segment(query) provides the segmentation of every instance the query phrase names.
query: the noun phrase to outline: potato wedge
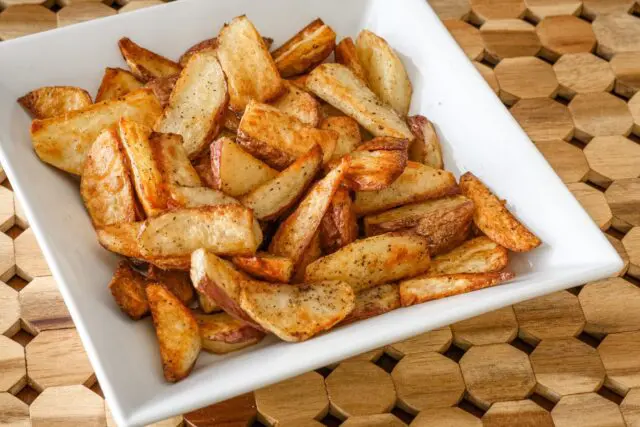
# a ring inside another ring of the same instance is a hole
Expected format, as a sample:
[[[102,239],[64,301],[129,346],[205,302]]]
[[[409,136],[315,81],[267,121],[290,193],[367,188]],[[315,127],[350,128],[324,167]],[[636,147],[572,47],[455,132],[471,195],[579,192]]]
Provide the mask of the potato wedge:
[[[309,244],[319,228],[321,222],[331,203],[332,199],[349,167],[349,159],[343,159],[341,164],[328,173],[324,178],[315,184],[299,204],[295,211],[282,222],[271,241],[269,248],[270,253],[290,258],[294,264],[298,263],[304,251]]]
[[[303,74],[293,77],[288,78],[287,81],[299,88],[306,91],[306,81],[309,75],[308,72],[307,74]]]
[[[345,66],[351,70],[359,79],[366,83],[367,81],[367,76],[364,68],[358,57],[355,45],[351,37],[346,37],[338,43],[335,49],[335,58],[337,63]]]
[[[409,142],[407,140],[388,137],[378,137],[361,145],[350,154],[351,162],[349,169],[345,177],[345,184],[355,191],[376,191],[389,187],[403,172],[407,163],[407,151]]]
[[[277,49],[272,52],[275,63],[282,77],[288,77],[306,72],[324,61],[331,53],[335,47],[336,33],[319,18],[313,21]]]
[[[233,111],[229,109],[227,109],[224,116],[224,123],[223,125],[225,129],[233,133],[235,138],[239,126],[242,114]]]
[[[240,198],[241,203],[254,211],[254,216],[260,220],[269,220],[277,218],[294,204],[313,180],[320,169],[322,160],[322,150],[316,144],[309,152],[302,156],[271,180],[266,182]]]
[[[165,379],[170,382],[176,382],[188,376],[194,366],[201,349],[201,339],[198,324],[190,310],[183,305],[181,301],[166,288],[159,284],[153,283],[146,286],[146,292],[160,349]]]
[[[248,193],[268,181],[273,179],[278,175],[277,171],[248,153],[240,146],[228,138],[220,138],[211,145],[211,166],[214,188],[218,189],[234,197],[238,197]]]
[[[145,291],[146,283],[146,278],[141,274],[134,270],[128,261],[120,261],[112,278],[109,284],[109,288],[115,301],[122,311],[135,320],[142,318],[149,313],[149,306]]]
[[[413,135],[406,124],[394,110],[386,105],[348,68],[340,64],[326,63],[318,66],[311,72],[305,86],[316,95],[349,116],[355,119],[362,126],[375,136],[389,136],[398,138],[413,139]]]
[[[205,150],[202,154],[192,161],[192,164],[198,175],[200,179],[203,184],[210,188],[215,188],[215,183],[212,169],[211,160],[211,153],[209,150]]]
[[[449,274],[412,279],[400,282],[399,286],[401,303],[403,307],[409,306],[429,301],[469,292],[493,286],[515,278],[515,274],[508,272],[493,272],[491,273],[471,273]]]
[[[399,288],[397,284],[383,284],[372,288],[364,290],[356,294],[355,299],[355,306],[352,312],[343,320],[342,324],[347,324],[355,321],[362,320],[382,314],[396,309],[400,307],[400,299]]]
[[[154,133],[150,136],[149,141],[155,162],[166,184],[170,186],[197,187],[202,187],[202,182],[199,176],[189,160],[186,152],[182,143],[182,139],[181,135]]]
[[[215,301],[210,297],[201,292],[197,291],[196,292],[198,296],[198,300],[199,308],[205,313],[209,314],[214,312],[218,312],[222,310]]]
[[[227,78],[228,88],[230,98],[229,105],[231,109],[237,112],[242,112],[251,100],[265,102],[278,96],[283,91],[283,83],[275,63],[259,33],[248,18],[244,15],[235,18],[223,27],[218,36],[217,56]]]
[[[89,107],[92,103],[91,97],[87,91],[81,88],[66,86],[54,86],[52,87],[44,87],[31,91],[17,100],[30,114],[33,118],[40,119],[45,119],[62,115],[69,112],[80,110]]]
[[[110,251],[121,255],[133,258],[143,258],[138,243],[138,236],[142,230],[144,225],[144,221],[138,222],[124,222],[103,227],[96,229],[97,238],[101,246]]]
[[[135,189],[145,214],[149,217],[156,216],[167,209],[168,197],[167,183],[163,179],[163,175],[154,157],[154,152],[150,138],[152,132],[150,128],[129,120],[121,119],[119,123],[119,133],[122,144],[131,172]]]
[[[327,253],[331,253],[356,240],[358,236],[358,227],[349,192],[345,187],[339,187],[333,197],[330,205],[322,220],[319,233],[322,248]]]
[[[145,83],[152,79],[160,77],[169,77],[181,72],[182,67],[178,64],[164,57],[142,47],[125,37],[121,39],[118,44],[122,55],[134,76]]]
[[[474,215],[474,223],[484,234],[497,243],[515,252],[526,252],[538,247],[541,243],[540,239],[519,222],[498,198],[476,177],[468,171],[460,179],[460,188],[463,194],[475,202],[476,209]]]
[[[226,313],[216,313],[218,314],[200,315],[195,315],[199,328],[203,350],[216,354],[224,354],[239,350],[257,343],[264,339],[265,333],[257,330],[249,325],[245,322],[235,319]]]
[[[267,282],[253,282],[250,286],[242,287],[240,297],[240,306],[249,316],[265,330],[274,334],[285,341],[293,342],[306,340],[321,332],[331,328],[342,320],[353,310],[355,297],[351,287],[344,282],[336,281],[326,281],[317,283],[292,285],[286,284],[273,285]]]
[[[199,248],[204,248],[216,253],[226,255],[249,255],[254,254],[260,242],[255,234],[253,215],[250,210],[239,205],[226,204],[215,206],[206,206],[195,208],[176,209],[147,220],[138,237],[141,252],[144,258],[185,256]]]
[[[236,256],[230,260],[241,270],[257,278],[271,282],[281,282],[288,283],[293,273],[294,266],[293,261],[289,258],[275,255],[264,252],[259,252],[252,256]]]
[[[320,120],[320,106],[318,102],[312,95],[293,84],[287,81],[283,82],[285,88],[284,93],[270,103],[272,105],[285,113],[297,118],[301,122],[312,127],[317,127]]]
[[[425,165],[408,161],[403,173],[388,187],[380,191],[368,192],[356,192],[354,206],[357,215],[364,215],[385,210],[405,204],[457,194],[459,189],[453,174],[445,170],[435,169]]]
[[[374,286],[418,275],[424,272],[429,268],[430,260],[428,249],[428,239],[422,236],[397,233],[387,233],[350,243],[332,254],[322,257],[306,267],[305,282],[312,282],[326,280],[343,280],[350,284],[356,293]]]
[[[324,119],[320,124],[319,128],[323,130],[332,130],[338,132],[338,138],[335,149],[332,156],[332,160],[340,159],[343,155],[348,154],[355,150],[362,142],[358,123],[353,119],[347,116],[332,116]]]
[[[163,270],[172,270],[189,271],[190,267],[190,258],[187,254],[187,256],[165,257],[152,257],[140,258],[140,260],[153,265]]]
[[[113,68],[107,67],[96,96],[95,103],[110,100],[114,100],[138,89],[142,88],[143,84],[131,72],[118,68]]]
[[[194,298],[194,291],[188,271],[170,270],[164,270],[149,264],[147,272],[147,277],[149,281],[162,284],[165,287],[180,300],[183,304],[188,305],[191,303]]]
[[[406,116],[410,107],[412,92],[412,85],[402,61],[385,40],[367,29],[360,32],[356,40],[356,52],[366,74],[368,85],[375,94],[385,103],[389,105],[401,116]]]
[[[100,134],[89,150],[82,172],[80,190],[82,198],[95,228],[122,222],[132,222],[136,220],[136,197],[129,172],[126,157],[123,151],[118,133],[112,129],[107,129]]]
[[[170,99],[171,94],[179,78],[179,74],[168,77],[161,77],[155,78],[146,83],[144,86],[151,89],[156,97],[163,108],[165,108],[169,105]]]
[[[503,270],[508,264],[508,250],[494,242],[486,236],[482,236],[469,240],[446,254],[439,255],[433,258],[431,265],[425,276],[464,273],[480,273],[497,272]]]
[[[196,53],[203,51],[211,50],[215,50],[218,45],[216,36],[213,38],[204,40],[196,44],[191,47],[180,56],[179,60],[179,64],[184,67],[190,58],[192,56]],[[273,43],[273,39],[265,37],[262,37],[268,51]]]
[[[303,283],[305,274],[306,267],[313,262],[320,258],[323,254],[321,246],[320,231],[318,231],[312,238],[310,243],[304,251],[299,260],[290,283]]]
[[[432,123],[426,117],[419,115],[407,117],[407,122],[411,130],[415,137],[409,148],[409,160],[425,164],[438,169],[444,169],[444,164],[441,145],[438,136]]]
[[[248,105],[240,123],[238,130],[237,142],[241,145],[251,154],[276,169],[281,170],[289,166],[297,158],[306,153],[317,143],[323,150],[323,163],[328,162],[331,158],[338,139],[338,134],[334,131],[317,129],[306,125],[294,117],[289,115],[270,105],[252,102]]]
[[[81,174],[87,152],[100,133],[105,129],[116,125],[121,118],[125,118],[143,125],[152,126],[161,113],[161,108],[156,98],[149,89],[141,89],[127,95],[120,99],[101,102],[90,106],[84,109],[67,113],[63,115],[42,120],[37,119],[32,122],[31,129],[31,136],[34,149],[41,160],[67,172],[77,175]]]
[[[433,256],[448,252],[458,246],[468,238],[470,232],[474,210],[473,204],[469,200],[469,203],[464,203],[449,210],[435,210],[421,218],[418,224],[414,229],[414,232],[428,238],[430,242],[429,246],[430,254]]]
[[[214,51],[205,51],[193,55],[181,73],[170,96],[169,104],[154,129],[158,132],[180,134],[183,139],[183,144],[189,158],[196,158],[218,134],[222,126],[228,102],[227,86],[224,74],[218,62]]]

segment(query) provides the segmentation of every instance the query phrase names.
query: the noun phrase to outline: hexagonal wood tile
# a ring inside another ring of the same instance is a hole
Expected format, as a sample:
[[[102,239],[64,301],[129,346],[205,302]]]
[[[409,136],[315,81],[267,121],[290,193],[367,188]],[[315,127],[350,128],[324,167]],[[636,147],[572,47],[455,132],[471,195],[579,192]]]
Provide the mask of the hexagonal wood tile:
[[[584,183],[572,183],[567,185],[568,188],[576,198],[598,226],[603,231],[609,228],[611,224],[613,216],[605,197],[602,192]]]
[[[0,393],[0,426],[7,427],[31,427],[29,416],[29,406],[16,397],[6,392],[4,393]]]
[[[4,187],[0,186],[0,232],[5,232],[15,224],[15,218],[14,197],[12,191]]]
[[[184,414],[185,425],[189,427],[198,427],[239,426],[247,426],[252,424],[256,418],[257,414],[256,406],[253,391],[227,400],[219,403]]]
[[[406,355],[417,353],[431,352],[433,351],[441,353],[445,352],[451,345],[453,337],[451,329],[448,325],[441,328],[430,331],[409,339],[396,343],[390,345],[385,348],[385,352],[396,359],[400,359]]]
[[[640,145],[622,136],[601,136],[592,139],[584,151],[590,170],[588,177],[590,181],[602,187],[608,187],[615,180],[630,178],[634,178],[640,175]]]
[[[18,292],[3,282],[0,282],[0,334],[2,334],[10,337],[17,333],[20,328],[20,309],[19,296]]]
[[[539,21],[548,16],[565,15],[578,15],[582,5],[580,0],[524,0],[528,11],[528,15],[536,21]]]
[[[601,336],[605,334],[638,330],[640,329],[640,288],[621,278],[616,277],[589,283],[580,291],[579,298],[586,320],[585,331],[595,336]]]
[[[640,389],[634,389],[629,391],[620,405],[620,409],[622,413],[624,419],[628,427],[635,427],[640,425]]]
[[[487,55],[487,59],[493,63],[497,63],[500,59],[512,57],[525,56],[534,56],[539,52],[541,45],[534,26],[520,19],[507,19],[503,20],[494,20],[486,22],[480,29],[481,35],[484,42]]]
[[[75,3],[64,7],[57,14],[57,24],[59,28],[70,25],[88,21],[99,18],[116,15],[117,11],[110,7],[99,2],[85,2]]]
[[[471,414],[457,407],[445,408],[430,409],[420,412],[410,425],[410,427],[432,427],[436,426],[441,427],[483,427],[482,421]]]
[[[633,127],[633,118],[629,109],[624,101],[609,93],[601,92],[603,93],[596,93],[578,94],[571,101],[568,107],[575,125],[575,137],[583,142],[588,143],[592,138],[600,136],[624,136],[629,135]]]
[[[480,73],[490,87],[494,93],[499,94],[499,87],[498,82],[493,69],[486,65],[480,62],[474,61],[473,63],[476,68]]]
[[[640,53],[636,52],[622,52],[615,55],[610,62],[611,67],[616,77],[615,92],[625,97],[630,98],[640,89]]]
[[[124,6],[118,10],[118,13],[121,14],[153,6],[164,4],[165,2],[161,0],[137,0],[129,3]]]
[[[623,261],[623,266],[619,272],[611,277],[622,276],[627,273],[629,266],[630,262],[629,257],[624,246],[621,241],[614,237],[607,234],[605,236],[616,250]]]
[[[7,281],[15,274],[16,270],[15,251],[14,240],[4,233],[0,233],[0,280]]]
[[[467,19],[470,12],[470,7],[469,0],[428,0],[428,2],[437,14],[442,20],[449,19]]]
[[[102,426],[106,425],[105,407],[104,400],[86,387],[78,385],[58,387],[50,387],[40,394],[33,402],[30,407],[31,422],[33,427],[70,426]]]
[[[461,321],[451,325],[455,344],[462,349],[467,349],[474,345],[481,345],[511,342],[517,336],[518,328],[518,324],[512,307],[508,306],[503,308]]]
[[[479,30],[475,27],[461,20],[445,20],[443,23],[447,29],[465,53],[470,60],[481,60],[484,52],[484,44],[481,36]]]
[[[21,4],[8,7],[0,15],[0,40],[8,40],[48,30],[55,29],[57,24],[56,17],[56,13],[41,5],[25,4]]]
[[[640,227],[634,227],[623,237],[622,242],[629,258],[629,263],[628,274],[636,278],[640,279]]]
[[[55,329],[72,328],[74,325],[72,320],[53,277],[49,276],[44,276],[36,278],[20,291],[21,318],[27,331],[33,335],[37,335],[40,331]]]
[[[573,395],[563,397],[551,412],[552,418],[556,427],[626,427],[619,409],[616,404],[595,393],[588,393],[586,394]]]
[[[541,55],[549,60],[554,61],[564,54],[583,52],[591,52],[596,44],[596,38],[589,23],[579,18],[572,15],[559,15],[557,16],[548,16],[541,21],[536,28],[538,36],[542,45]]]
[[[5,336],[0,335],[0,392],[8,392],[14,395],[26,385],[26,365],[24,349],[20,344]]]
[[[640,351],[640,330],[631,332],[613,333],[605,337],[598,347],[598,350],[606,371],[606,378],[605,385],[619,395],[624,396],[633,388],[640,387]]]
[[[517,58],[507,58],[503,60],[495,67],[494,71],[499,84],[500,92],[500,98],[508,105],[512,105],[520,99],[526,99],[544,97],[554,97],[558,88],[558,82],[554,71],[551,65],[535,57],[519,57]]]
[[[407,425],[392,414],[379,414],[375,415],[361,416],[351,417],[340,426],[342,427],[404,427]]]
[[[589,166],[583,151],[579,148],[571,144],[561,140],[553,140],[551,141],[542,141],[536,142],[536,146],[550,164],[558,176],[566,183],[581,182],[585,180],[589,171]]]
[[[479,23],[483,23],[486,21],[519,18],[524,16],[526,9],[524,2],[524,0],[470,0],[472,12],[472,19]]]
[[[618,230],[624,233],[628,232],[633,226],[640,226],[640,178],[632,178],[630,179],[622,179],[614,181],[605,192],[606,199],[611,209],[613,216],[612,226]]]
[[[17,237],[14,242],[15,247],[16,267],[17,274],[24,279],[29,281],[36,277],[43,276],[50,276],[51,273],[39,247],[32,229],[30,227]]]
[[[25,214],[21,204],[19,202],[17,198],[18,197],[14,197],[15,220],[15,224],[19,227],[23,229],[25,229],[29,227],[28,221]]]
[[[510,112],[527,134],[534,142],[550,140],[570,140],[574,133],[574,124],[570,113],[566,106],[550,98],[538,98],[534,99],[525,99],[521,100],[511,107]]]
[[[560,85],[559,94],[566,98],[571,98],[579,93],[604,92],[610,91],[614,87],[615,76],[608,62],[590,53],[584,52],[562,55],[553,66],[557,78]]]
[[[497,402],[484,414],[482,421],[484,427],[508,427],[519,426],[554,427],[550,413],[532,401],[530,400],[519,400],[521,401],[503,402]]]
[[[598,42],[597,49],[597,53],[601,56],[607,59],[611,59],[616,53],[636,51],[640,43],[640,20],[634,16],[624,13],[615,13],[613,14],[603,14],[598,16],[592,23],[592,28]]]
[[[582,14],[586,17],[592,20],[601,15],[616,13],[619,14],[625,14],[631,11],[634,3],[633,0],[583,0],[583,10]]]

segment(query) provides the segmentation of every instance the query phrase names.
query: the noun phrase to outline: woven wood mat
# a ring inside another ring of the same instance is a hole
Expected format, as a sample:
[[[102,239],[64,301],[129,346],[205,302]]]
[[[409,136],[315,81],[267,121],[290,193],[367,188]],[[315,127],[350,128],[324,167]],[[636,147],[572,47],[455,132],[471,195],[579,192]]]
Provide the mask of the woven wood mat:
[[[625,268],[615,277],[529,301],[437,330],[231,400],[156,424],[160,426],[235,426],[258,425],[303,426],[540,426],[640,426],[640,238],[640,93],[640,19],[634,15],[639,5],[630,0],[430,0],[447,27],[534,142],[626,261]],[[25,218],[0,167],[0,281],[0,340],[0,426],[57,426],[114,425],[77,334]],[[119,1],[39,0],[0,0],[0,41],[40,31],[162,3],[158,0]]]

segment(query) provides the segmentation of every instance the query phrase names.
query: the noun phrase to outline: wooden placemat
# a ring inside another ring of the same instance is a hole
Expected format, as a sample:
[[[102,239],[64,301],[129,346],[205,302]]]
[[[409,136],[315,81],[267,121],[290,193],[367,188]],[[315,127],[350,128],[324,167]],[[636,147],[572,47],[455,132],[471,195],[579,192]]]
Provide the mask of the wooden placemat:
[[[616,277],[532,300],[425,334],[243,396],[156,424],[160,426],[235,426],[258,425],[301,426],[472,426],[640,426],[640,199],[640,56],[640,19],[636,15],[639,6],[631,0],[429,0],[453,36],[571,190],[627,262]],[[0,168],[0,281],[0,339],[0,425],[43,426],[114,425],[74,327],[26,221]],[[161,3],[157,0],[82,1],[73,0],[0,0],[0,40]]]

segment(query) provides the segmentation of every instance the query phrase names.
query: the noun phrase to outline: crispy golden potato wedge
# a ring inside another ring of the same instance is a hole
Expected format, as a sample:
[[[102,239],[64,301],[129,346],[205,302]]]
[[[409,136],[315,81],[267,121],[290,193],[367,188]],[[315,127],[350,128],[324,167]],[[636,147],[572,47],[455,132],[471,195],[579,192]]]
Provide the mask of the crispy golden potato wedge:
[[[355,299],[355,306],[352,312],[343,320],[342,324],[347,324],[355,321],[362,320],[389,312],[400,307],[400,299],[399,288],[397,284],[383,284],[378,286],[358,292]]]
[[[203,350],[216,354],[224,354],[239,350],[255,344],[261,341],[264,337],[265,333],[257,330],[245,322],[235,319],[227,313],[216,313],[218,314],[195,315],[199,328]]]
[[[184,67],[190,58],[192,56],[196,53],[203,51],[211,50],[215,50],[218,46],[216,37],[204,40],[194,45],[187,50],[179,59],[180,65]],[[262,37],[268,51],[273,43],[273,39],[265,37]]]
[[[323,150],[323,163],[328,162],[331,158],[338,139],[338,133],[334,131],[317,129],[306,125],[294,117],[289,115],[270,105],[252,102],[248,105],[240,123],[238,130],[237,142],[241,145],[251,154],[276,169],[281,170],[289,166],[297,158],[306,153],[317,143]]]
[[[183,144],[189,158],[196,158],[218,134],[222,126],[228,102],[227,86],[224,74],[218,62],[214,51],[205,51],[193,55],[181,73],[176,83],[167,107],[154,129],[159,132],[180,134],[183,139]]]
[[[345,184],[355,191],[376,191],[389,187],[403,172],[407,163],[408,140],[389,137],[378,137],[361,145],[350,154],[351,162],[349,169],[345,177]]]
[[[314,145],[312,149],[301,157],[271,180],[264,183],[240,198],[241,203],[254,211],[255,217],[260,220],[270,220],[278,217],[295,203],[314,179],[321,167],[322,157],[322,151],[318,145]]]
[[[293,342],[306,340],[321,332],[331,328],[342,320],[353,310],[355,297],[351,288],[347,283],[339,281],[326,281],[317,283],[303,284],[280,284],[276,285],[266,282],[253,282],[248,286],[242,287],[240,297],[240,306],[249,316],[265,330],[274,334],[285,341]]]
[[[459,190],[454,175],[448,171],[437,169],[418,163],[408,161],[404,171],[390,186],[382,190],[373,192],[356,192],[354,206],[357,215],[364,215],[385,210],[405,204],[457,194]]]
[[[171,94],[176,84],[180,75],[178,74],[168,77],[162,77],[154,78],[144,85],[146,87],[151,89],[156,97],[163,108],[165,108],[169,105],[170,99]]]
[[[469,240],[446,254],[439,255],[433,258],[431,265],[425,276],[430,275],[438,275],[464,273],[480,273],[497,272],[503,270],[508,264],[508,250],[494,242],[486,236],[482,236]]]
[[[351,37],[346,37],[338,43],[335,49],[335,58],[337,63],[345,66],[351,70],[356,77],[366,83],[367,81],[367,77],[366,72],[358,56],[355,45]]]
[[[349,159],[343,159],[341,163],[313,186],[291,215],[281,223],[269,246],[269,253],[290,258],[296,265],[304,251],[309,244],[319,228],[321,222],[331,203],[332,199],[349,167]]]
[[[132,222],[136,220],[136,197],[129,172],[126,157],[122,149],[118,133],[112,129],[107,129],[100,134],[89,150],[82,172],[80,190],[82,198],[95,228],[122,222]]]
[[[208,187],[215,188],[215,182],[212,169],[211,160],[211,153],[209,150],[205,150],[202,154],[192,161],[192,164],[198,175],[202,183]]]
[[[307,74],[303,74],[293,77],[288,78],[287,81],[299,88],[306,91],[306,81],[309,75],[308,72]]]
[[[119,133],[122,144],[131,172],[135,189],[145,214],[149,217],[156,216],[167,209],[168,193],[167,183],[163,180],[163,175],[154,157],[154,152],[150,138],[152,132],[150,128],[130,120],[121,119],[119,123]]]
[[[199,176],[189,160],[186,152],[182,143],[182,138],[180,135],[172,134],[152,133],[149,139],[153,158],[166,184],[170,186],[197,187],[202,187],[202,182]]]
[[[117,99],[125,95],[138,89],[142,88],[143,84],[131,72],[118,68],[113,68],[107,67],[96,96],[95,103],[104,101]]]
[[[352,286],[355,292],[359,292],[377,285],[415,276],[424,272],[429,268],[430,259],[428,249],[428,239],[422,236],[398,233],[388,233],[356,241],[345,246],[332,254],[322,257],[306,267],[305,282],[312,282],[326,280],[344,280]]]
[[[412,92],[412,85],[402,61],[385,40],[367,29],[360,32],[356,40],[356,50],[358,58],[364,69],[369,87],[383,102],[391,106],[401,116],[406,116],[410,107]]]
[[[270,103],[272,105],[285,113],[295,117],[303,123],[312,127],[317,127],[320,121],[320,106],[317,100],[312,95],[293,84],[287,81],[283,82],[285,88],[284,93]]]
[[[188,305],[191,303],[194,298],[194,291],[188,271],[170,270],[164,270],[150,264],[147,271],[147,277],[149,281],[162,284],[165,287],[180,300],[183,304]]]
[[[201,292],[197,291],[196,292],[198,296],[198,300],[199,308],[205,313],[209,314],[215,312],[221,311],[222,310],[214,300],[210,297]]]
[[[160,77],[169,77],[181,72],[182,67],[178,64],[164,57],[142,47],[125,37],[121,39],[118,44],[122,55],[134,76],[145,83],[152,79]]]
[[[541,243],[540,239],[519,222],[498,198],[476,177],[468,171],[460,179],[460,188],[463,194],[474,201],[476,209],[474,215],[474,223],[484,234],[497,243],[515,252],[526,252],[538,247]]]
[[[140,258],[140,260],[153,265],[163,270],[172,270],[189,271],[190,267],[190,256],[178,256],[176,257],[154,257]]]
[[[292,283],[303,283],[304,281],[305,271],[307,266],[318,259],[323,255],[321,245],[320,235],[320,231],[318,231],[311,240],[310,244],[307,246],[299,260],[297,265],[293,276],[291,280]]]
[[[153,283],[146,286],[146,292],[160,349],[165,379],[170,382],[176,382],[186,377],[191,371],[201,350],[201,339],[198,324],[190,310],[183,305],[181,301],[166,288],[159,284]]]
[[[444,164],[441,145],[438,136],[432,123],[426,117],[419,115],[407,117],[407,122],[411,130],[415,137],[409,148],[409,160],[425,164],[438,169],[444,169]]]
[[[134,270],[128,261],[119,261],[119,263],[112,279],[109,284],[109,288],[115,301],[122,311],[135,320],[142,318],[149,313],[149,306],[145,291],[146,283],[146,278],[141,274]]]
[[[243,148],[228,138],[223,137],[215,141],[211,146],[211,166],[214,188],[221,190],[234,197],[238,197],[248,193],[268,181],[272,180],[278,175],[277,171],[245,151]]]
[[[271,282],[281,282],[288,283],[293,273],[294,267],[293,261],[289,258],[279,256],[264,252],[259,252],[252,256],[237,256],[232,258],[233,264],[243,271],[257,278]]]
[[[32,122],[31,129],[31,136],[34,149],[41,160],[69,173],[80,175],[83,167],[87,152],[100,133],[105,129],[116,125],[121,118],[125,118],[146,126],[152,126],[161,113],[161,108],[156,98],[149,89],[141,89],[131,93],[120,99],[106,101],[91,105],[82,110],[74,111],[58,116],[47,119],[37,119]]]
[[[349,192],[345,187],[339,187],[332,199],[330,205],[321,222],[319,234],[322,248],[327,253],[331,253],[356,240],[358,236],[358,227]]]
[[[110,225],[96,229],[98,241],[104,248],[112,252],[125,256],[133,258],[143,258],[138,243],[138,236],[142,230],[145,222],[141,221],[139,222],[126,222]]]
[[[343,155],[348,154],[355,150],[362,142],[358,123],[353,119],[347,116],[332,116],[324,119],[320,124],[319,128],[323,130],[332,130],[338,133],[338,138],[335,149],[332,156],[332,160],[340,159]]]
[[[413,135],[406,124],[394,110],[386,105],[348,68],[340,64],[326,63],[318,66],[311,72],[305,86],[316,95],[349,116],[355,119],[361,125],[375,136],[389,136],[398,138],[413,139]]]
[[[278,96],[283,91],[283,83],[275,63],[264,41],[249,19],[245,16],[238,16],[223,27],[218,36],[217,56],[227,78],[228,88],[230,99],[229,104],[231,109],[237,112],[242,112],[251,100],[265,102]]]
[[[222,205],[193,208],[176,209],[147,220],[138,237],[141,253],[145,258],[186,256],[198,248],[204,248],[216,253],[226,255],[251,255],[255,252],[260,242],[255,234],[253,215],[252,211],[240,205],[227,204]]]
[[[429,301],[469,292],[493,286],[512,279],[516,276],[509,272],[492,272],[490,273],[469,273],[449,274],[412,279],[400,282],[399,286],[401,303],[403,307],[409,306]]]
[[[282,77],[288,77],[306,72],[324,61],[331,53],[335,47],[336,33],[320,19],[316,19],[309,24],[281,46],[272,52],[273,57],[277,67]]]
[[[56,86],[52,87],[44,87],[31,91],[17,100],[30,114],[33,118],[40,119],[45,119],[62,115],[66,113],[83,109],[92,105],[91,97],[87,91],[80,88],[68,86]]]

